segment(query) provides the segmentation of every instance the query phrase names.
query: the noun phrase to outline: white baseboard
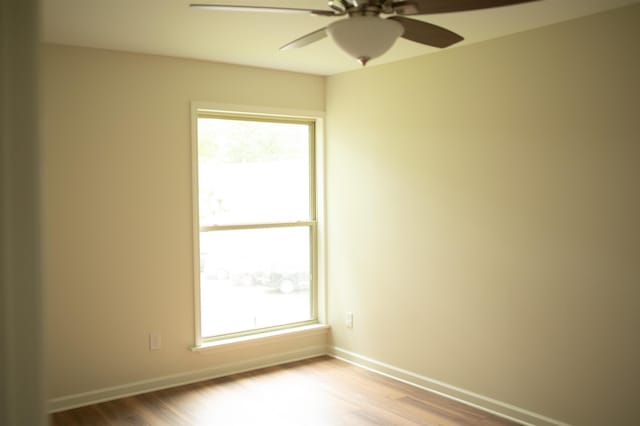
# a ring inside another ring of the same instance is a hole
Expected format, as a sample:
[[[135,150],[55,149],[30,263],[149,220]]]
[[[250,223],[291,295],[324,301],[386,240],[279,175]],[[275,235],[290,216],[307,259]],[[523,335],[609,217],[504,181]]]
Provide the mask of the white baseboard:
[[[52,413],[124,397],[197,382],[268,367],[320,356],[327,355],[327,345],[319,345],[304,348],[299,350],[260,357],[219,365],[210,368],[145,380],[107,388],[56,398],[48,399],[48,412]]]
[[[568,424],[494,399],[441,382],[364,356],[336,347],[332,347],[328,349],[330,356],[416,387],[426,390],[479,409],[517,422],[527,426],[569,426]]]

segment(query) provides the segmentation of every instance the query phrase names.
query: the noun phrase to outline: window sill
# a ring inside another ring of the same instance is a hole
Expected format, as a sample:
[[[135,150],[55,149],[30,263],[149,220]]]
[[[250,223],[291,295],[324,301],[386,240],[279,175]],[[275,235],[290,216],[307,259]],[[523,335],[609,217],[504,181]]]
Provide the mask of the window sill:
[[[200,345],[192,347],[190,351],[201,353],[208,353],[216,351],[231,350],[289,340],[314,335],[327,334],[331,326],[324,324],[312,324],[298,327],[262,333],[253,335],[237,337],[210,342],[206,342]]]

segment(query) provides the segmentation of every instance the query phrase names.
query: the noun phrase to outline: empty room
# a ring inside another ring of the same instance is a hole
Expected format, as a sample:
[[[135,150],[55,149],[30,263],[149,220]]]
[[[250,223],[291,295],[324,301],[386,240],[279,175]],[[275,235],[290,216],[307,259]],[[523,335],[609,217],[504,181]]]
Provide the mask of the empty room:
[[[191,6],[189,1],[42,0],[38,14],[36,92],[37,160],[34,166],[39,275],[33,299],[33,335],[8,303],[20,293],[18,282],[3,287],[3,314],[15,316],[3,334],[5,385],[2,424],[97,425],[529,425],[622,426],[639,424],[640,367],[640,3],[631,0],[437,1],[229,0]],[[36,382],[30,418],[23,394],[12,393],[12,383]],[[34,370],[19,369],[21,352],[30,353]],[[33,350],[21,343],[20,334],[36,342]]]

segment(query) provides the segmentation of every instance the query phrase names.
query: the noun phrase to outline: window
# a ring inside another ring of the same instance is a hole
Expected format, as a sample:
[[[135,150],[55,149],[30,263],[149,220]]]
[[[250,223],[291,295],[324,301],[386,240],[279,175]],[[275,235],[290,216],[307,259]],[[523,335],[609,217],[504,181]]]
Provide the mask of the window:
[[[229,113],[195,108],[194,169],[194,184],[196,268],[197,343],[315,323],[318,319],[318,242],[316,184],[316,119],[285,116]]]

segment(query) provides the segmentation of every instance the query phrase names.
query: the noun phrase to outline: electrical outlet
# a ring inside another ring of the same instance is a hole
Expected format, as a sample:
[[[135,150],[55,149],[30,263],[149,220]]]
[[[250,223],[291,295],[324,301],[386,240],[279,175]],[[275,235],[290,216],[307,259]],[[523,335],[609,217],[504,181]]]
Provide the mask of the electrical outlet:
[[[149,350],[152,351],[157,351],[161,349],[162,345],[162,338],[160,333],[156,332],[153,332],[149,333]]]
[[[346,316],[345,324],[347,328],[353,328],[353,314],[352,312],[348,312],[347,311]]]

